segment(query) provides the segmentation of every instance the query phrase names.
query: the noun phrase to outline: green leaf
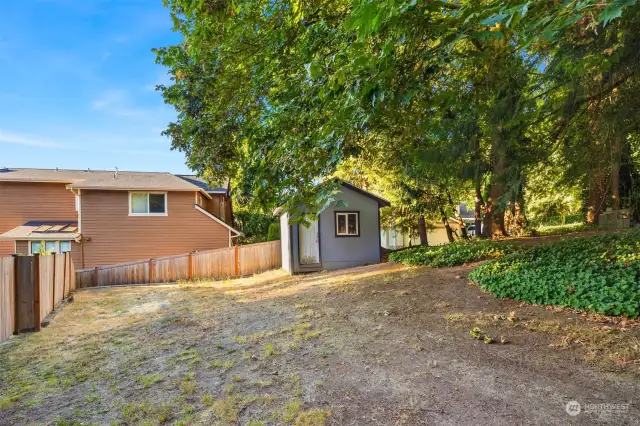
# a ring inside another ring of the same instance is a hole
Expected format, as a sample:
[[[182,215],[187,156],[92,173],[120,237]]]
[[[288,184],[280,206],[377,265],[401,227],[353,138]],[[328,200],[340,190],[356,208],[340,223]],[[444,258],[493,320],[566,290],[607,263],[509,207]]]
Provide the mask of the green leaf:
[[[506,18],[510,16],[510,15],[502,13],[501,13],[490,16],[490,17],[485,19],[480,23],[483,25],[489,26],[493,26],[497,23],[501,22]]]
[[[316,79],[322,75],[324,71],[324,67],[318,62],[317,61],[313,61],[310,63],[305,65],[307,72],[312,79]]]

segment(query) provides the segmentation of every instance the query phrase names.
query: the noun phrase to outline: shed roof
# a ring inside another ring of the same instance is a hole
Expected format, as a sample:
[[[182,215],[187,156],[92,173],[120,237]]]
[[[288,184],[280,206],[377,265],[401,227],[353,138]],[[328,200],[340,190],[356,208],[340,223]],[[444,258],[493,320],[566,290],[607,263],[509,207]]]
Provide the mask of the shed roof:
[[[377,201],[380,207],[388,207],[391,205],[390,202],[373,194],[353,185],[348,183],[344,181],[340,181],[341,185],[345,187]]]
[[[64,240],[74,240],[78,234],[78,225],[77,221],[30,221],[0,235],[0,239],[21,240],[47,240],[51,241]]]

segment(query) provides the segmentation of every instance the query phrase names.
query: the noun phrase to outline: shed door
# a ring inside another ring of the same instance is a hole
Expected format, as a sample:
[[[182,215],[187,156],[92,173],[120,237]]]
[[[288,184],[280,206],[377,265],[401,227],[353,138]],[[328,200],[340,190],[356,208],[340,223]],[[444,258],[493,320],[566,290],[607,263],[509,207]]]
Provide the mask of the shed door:
[[[302,224],[299,225],[299,250],[300,264],[305,265],[320,264],[319,247],[319,243],[318,222],[317,220],[310,223],[308,228]]]

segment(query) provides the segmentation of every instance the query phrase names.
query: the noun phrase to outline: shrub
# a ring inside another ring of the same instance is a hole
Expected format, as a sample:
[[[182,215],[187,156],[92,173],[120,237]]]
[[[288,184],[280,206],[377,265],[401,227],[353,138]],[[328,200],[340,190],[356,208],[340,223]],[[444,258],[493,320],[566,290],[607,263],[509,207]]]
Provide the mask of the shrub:
[[[280,239],[280,223],[278,222],[274,222],[269,225],[268,232],[268,241],[276,241]]]
[[[636,318],[640,313],[640,231],[628,231],[562,240],[548,244],[533,247],[526,251],[514,253],[503,258],[486,263],[475,268],[470,275],[470,279],[478,283],[484,291],[488,291],[500,298],[510,298],[538,304],[558,305],[610,315],[624,315]]]
[[[438,246],[418,246],[389,254],[389,261],[403,264],[409,266],[419,266],[444,267],[460,265],[470,262],[491,258],[496,258],[501,257],[516,250],[516,246],[507,243],[503,243],[487,240],[474,239],[469,241],[458,241],[449,244]]]
[[[234,213],[235,223],[238,230],[242,232],[245,235],[239,239],[242,244],[248,244],[262,242],[268,240],[270,225],[276,222],[277,218],[261,213],[253,213],[245,211],[238,211]]]

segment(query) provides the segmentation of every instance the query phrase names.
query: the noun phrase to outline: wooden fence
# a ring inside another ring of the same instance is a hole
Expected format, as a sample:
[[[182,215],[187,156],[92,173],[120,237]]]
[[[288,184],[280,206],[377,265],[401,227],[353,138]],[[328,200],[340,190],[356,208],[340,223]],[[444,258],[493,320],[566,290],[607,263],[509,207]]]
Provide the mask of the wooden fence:
[[[77,288],[104,286],[175,282],[181,280],[216,279],[235,278],[274,269],[281,268],[281,250],[280,241],[274,241],[247,245],[243,245],[220,249],[196,252],[172,256],[138,261],[80,270],[76,272]]]
[[[74,290],[76,285],[74,266],[69,253],[46,256],[17,256],[0,258],[0,340],[4,340],[15,333],[27,330],[39,330],[45,317],[54,310],[56,306]]]

